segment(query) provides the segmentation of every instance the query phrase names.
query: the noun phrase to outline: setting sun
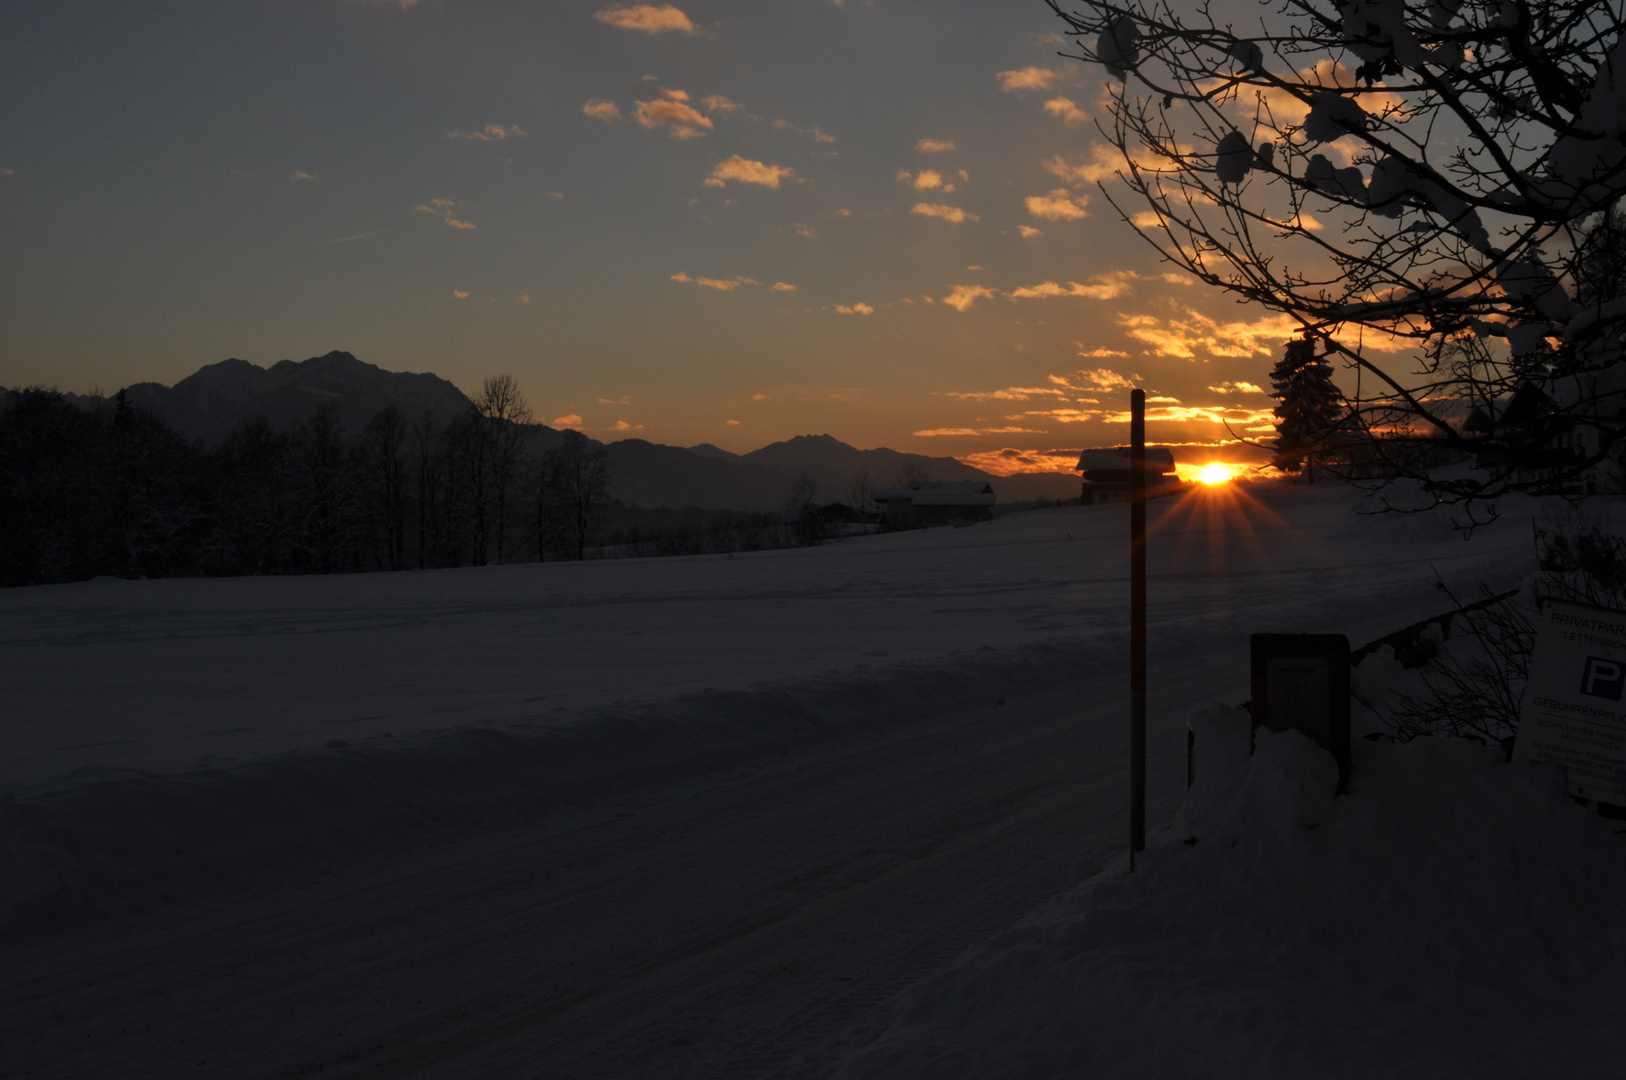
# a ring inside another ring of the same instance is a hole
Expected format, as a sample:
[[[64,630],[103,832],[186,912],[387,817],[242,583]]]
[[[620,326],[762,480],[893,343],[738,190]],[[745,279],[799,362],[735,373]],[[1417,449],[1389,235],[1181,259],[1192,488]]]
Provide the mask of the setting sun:
[[[1212,462],[1203,466],[1197,474],[1197,478],[1202,484],[1213,485],[1225,483],[1231,480],[1235,474],[1233,466],[1219,462]]]

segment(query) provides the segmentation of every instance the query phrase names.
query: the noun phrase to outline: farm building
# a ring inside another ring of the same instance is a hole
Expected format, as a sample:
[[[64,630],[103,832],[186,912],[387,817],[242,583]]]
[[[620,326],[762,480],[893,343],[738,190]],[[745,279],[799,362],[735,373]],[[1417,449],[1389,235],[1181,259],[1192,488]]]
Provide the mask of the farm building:
[[[1130,460],[1128,447],[1084,450],[1075,468],[1083,473],[1081,502],[1085,505],[1126,500],[1129,492]],[[1179,482],[1172,453],[1167,447],[1150,447],[1145,450],[1147,497],[1157,497],[1178,491]]]
[[[990,484],[984,481],[962,482],[931,482],[913,483],[903,487],[877,489],[870,494],[873,501],[885,508],[887,528],[899,529],[990,520],[996,497]]]

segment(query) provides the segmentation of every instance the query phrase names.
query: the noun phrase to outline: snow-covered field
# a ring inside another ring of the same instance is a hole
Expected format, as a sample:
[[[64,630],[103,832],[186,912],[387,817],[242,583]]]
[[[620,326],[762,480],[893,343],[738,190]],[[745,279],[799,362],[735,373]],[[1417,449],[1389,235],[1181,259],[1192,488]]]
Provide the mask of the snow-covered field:
[[[1337,1010],[1293,1004],[1302,965],[1354,964],[1386,920],[1412,918],[1396,942],[1463,915],[1374,905],[1310,951],[1285,928],[1281,908],[1327,901],[1321,870],[1345,857],[1367,877],[1382,870],[1377,827],[1340,803],[1327,828],[1264,845],[1157,847],[1144,873],[1123,879],[1126,515],[1122,506],[1037,511],[978,526],[857,539],[817,548],[723,556],[314,578],[89,583],[0,593],[0,1042],[18,1075],[171,1075],[183,1066],[224,1075],[819,1075],[837,1064],[864,1075],[1049,1075],[1080,1062],[1105,1075],[1178,1073],[1213,1047],[1231,1055],[1189,1075],[1307,1075],[1300,1050]],[[1360,517],[1348,490],[1321,485],[1199,495],[1152,505],[1151,798],[1153,827],[1171,826],[1184,796],[1184,721],[1195,708],[1247,697],[1247,635],[1259,631],[1343,631],[1355,645],[1450,606],[1432,584],[1510,586],[1533,569],[1528,504],[1466,540],[1439,515]],[[1402,749],[1361,743],[1377,799],[1430,774]],[[1087,875],[1087,884],[917,991],[914,984]],[[1472,962],[1453,959],[1473,933],[1457,928],[1440,940],[1458,981],[1495,962],[1496,930]],[[1545,830],[1581,829],[1539,787],[1509,803],[1540,807]],[[1308,885],[1252,908],[1248,889],[1304,871]],[[1610,837],[1560,844],[1571,857],[1608,858]],[[1191,1023],[1125,1025],[1136,1002]],[[1345,981],[1340,999],[1372,1011],[1368,983]],[[1379,1065],[1354,1038],[1330,1045],[1342,1059]],[[1203,920],[1207,896],[1229,897],[1236,919]],[[1578,986],[1555,960],[1544,988]],[[1447,753],[1441,771],[1491,768]],[[1574,936],[1533,934],[1542,947],[1568,946]],[[1137,973],[1188,966],[1174,983]],[[1275,965],[1246,964],[1255,944]]]

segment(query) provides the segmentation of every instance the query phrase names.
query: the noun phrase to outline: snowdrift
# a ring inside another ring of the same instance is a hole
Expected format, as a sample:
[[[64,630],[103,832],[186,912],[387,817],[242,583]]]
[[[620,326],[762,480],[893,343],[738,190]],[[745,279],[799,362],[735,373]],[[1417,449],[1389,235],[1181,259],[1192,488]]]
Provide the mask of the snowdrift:
[[[1062,640],[1002,652],[990,649],[868,672],[689,695],[668,702],[595,710],[564,718],[460,727],[410,739],[380,737],[352,743],[335,740],[320,750],[282,753],[232,766],[154,771],[93,766],[70,773],[46,790],[31,795],[0,794],[0,939],[110,916],[320,871],[340,862],[447,840],[478,828],[506,824],[644,784],[692,776],[831,740],[885,732],[924,718],[956,713],[974,702],[993,706],[998,686],[1031,689],[1073,682],[1122,665],[1123,646],[1115,634],[1100,640]]]
[[[1462,740],[1357,741],[1349,795],[1335,798],[1336,768],[1329,755],[1297,732],[1261,732],[1249,757],[1249,717],[1239,709],[1215,705],[1196,714],[1196,781],[1175,824],[1142,855],[1132,875],[1123,864],[1099,875],[961,961],[921,990],[887,1034],[843,1066],[840,1077],[1270,1077],[1615,1076],[1626,987],[1626,837],[1567,798],[1558,769],[1509,766],[1500,751]]]

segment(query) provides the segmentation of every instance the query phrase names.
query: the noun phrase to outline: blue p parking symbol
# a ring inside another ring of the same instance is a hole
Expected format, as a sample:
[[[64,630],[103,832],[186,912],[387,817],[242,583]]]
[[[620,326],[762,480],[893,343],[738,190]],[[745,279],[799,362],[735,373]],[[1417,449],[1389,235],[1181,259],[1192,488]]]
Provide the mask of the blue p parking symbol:
[[[1626,664],[1608,658],[1588,657],[1585,664],[1580,693],[1613,701],[1621,701],[1623,685],[1626,685]]]

